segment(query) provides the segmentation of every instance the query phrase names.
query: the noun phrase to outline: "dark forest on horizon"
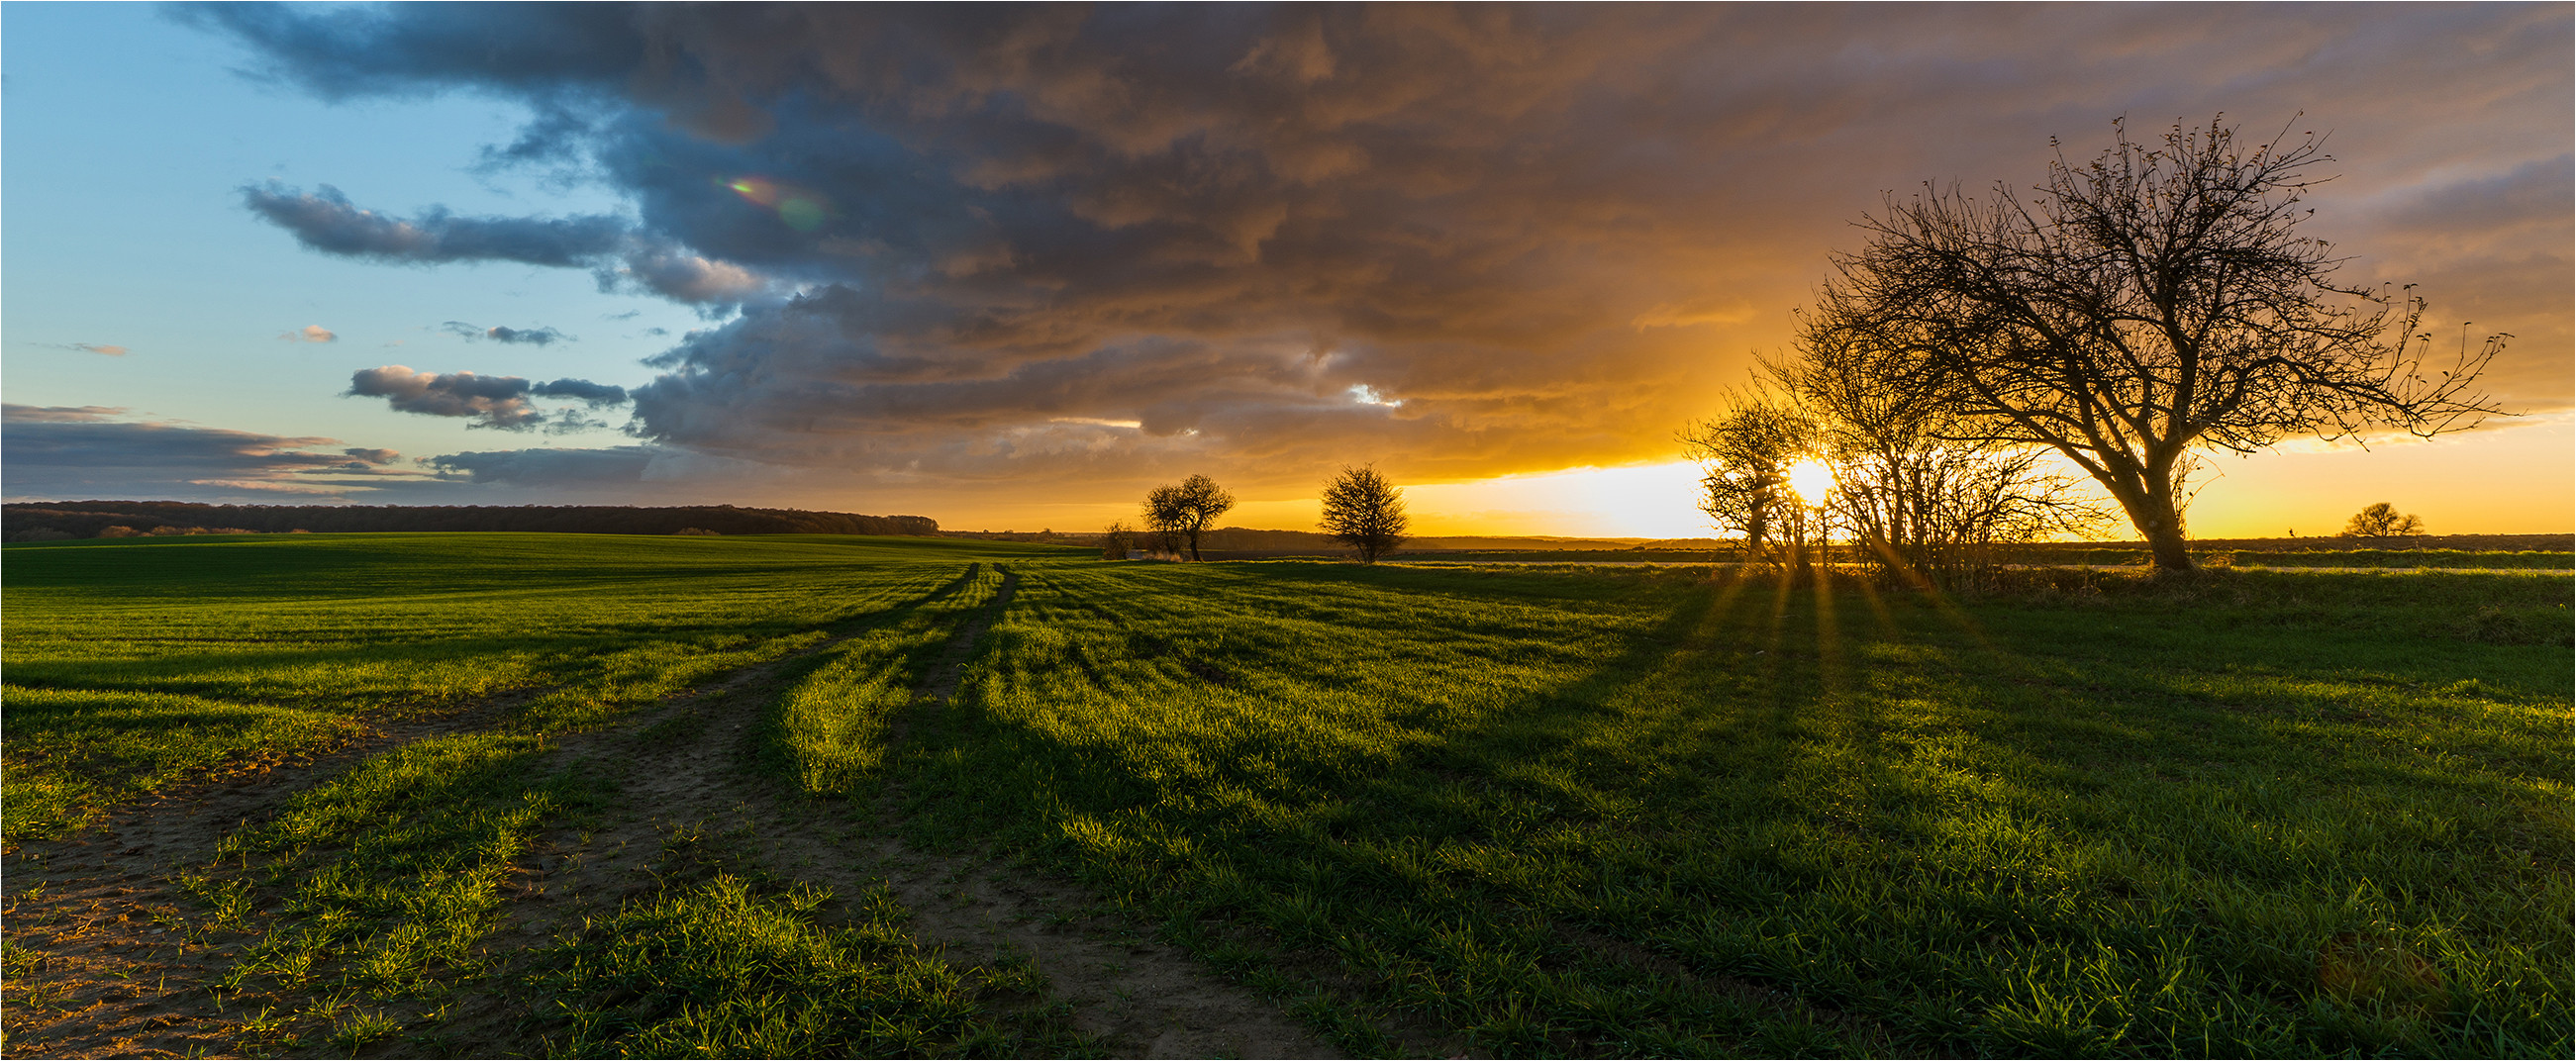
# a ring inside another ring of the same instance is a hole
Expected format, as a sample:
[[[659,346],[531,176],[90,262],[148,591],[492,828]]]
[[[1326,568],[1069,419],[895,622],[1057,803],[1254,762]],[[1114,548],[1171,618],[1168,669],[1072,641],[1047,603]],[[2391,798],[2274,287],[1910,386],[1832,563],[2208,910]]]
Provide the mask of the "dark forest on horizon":
[[[0,538],[11,542],[159,534],[417,532],[535,532],[658,535],[697,531],[724,535],[825,534],[928,536],[941,533],[934,518],[905,515],[881,516],[822,511],[715,506],[433,506],[227,505],[166,501],[64,501],[0,505]]]

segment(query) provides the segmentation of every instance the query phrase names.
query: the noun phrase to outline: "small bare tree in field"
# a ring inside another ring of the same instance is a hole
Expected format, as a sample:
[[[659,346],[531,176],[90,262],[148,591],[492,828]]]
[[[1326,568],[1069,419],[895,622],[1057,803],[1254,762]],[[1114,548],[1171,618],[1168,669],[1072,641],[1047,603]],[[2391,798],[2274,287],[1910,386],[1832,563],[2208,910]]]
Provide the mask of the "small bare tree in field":
[[[2427,364],[2431,335],[2419,331],[2426,304],[2408,293],[2339,282],[2329,244],[2297,230],[2313,211],[2300,205],[2326,157],[2316,136],[2242,147],[2234,129],[2214,122],[2203,131],[2174,126],[2158,145],[2138,143],[2115,121],[2113,144],[2087,164],[2057,159],[2029,202],[2001,184],[1985,200],[1934,188],[1859,223],[1870,236],[1860,252],[1839,256],[1812,319],[1814,329],[1888,353],[1888,379],[1949,403],[1958,438],[2052,448],[2101,484],[2146,539],[2158,570],[2187,570],[2184,479],[2203,447],[2250,453],[2290,437],[2342,438],[2388,428],[2423,436],[2470,427],[2499,410],[2469,388],[2509,336],[2492,336],[2477,350],[2464,341],[2447,369]]]
[[[1150,491],[1144,506],[1144,517],[1149,527],[1161,535],[1167,548],[1176,552],[1184,542],[1193,562],[1201,559],[1199,548],[1201,535],[1213,526],[1215,520],[1235,505],[1237,499],[1204,474],[1194,474],[1180,484],[1159,486]]]
[[[1395,487],[1371,465],[1358,468],[1344,467],[1323,493],[1320,526],[1325,533],[1360,552],[1364,562],[1373,564],[1376,559],[1402,544],[1409,521],[1401,488]]]
[[[2400,515],[2390,503],[2382,502],[2369,505],[2351,518],[2342,532],[2342,536],[2376,538],[2421,535],[2423,531],[2423,523],[2417,515],[2411,514]]]
[[[1744,397],[1719,416],[1684,429],[1681,439],[1689,456],[1702,464],[1704,475],[1699,505],[1719,530],[1741,535],[1750,560],[1777,565],[1801,561],[1811,528],[1808,509],[1792,486],[1792,467],[1815,455],[1817,429],[1811,418],[1792,404],[1755,396]],[[1774,541],[1780,541],[1787,547],[1775,550]]]

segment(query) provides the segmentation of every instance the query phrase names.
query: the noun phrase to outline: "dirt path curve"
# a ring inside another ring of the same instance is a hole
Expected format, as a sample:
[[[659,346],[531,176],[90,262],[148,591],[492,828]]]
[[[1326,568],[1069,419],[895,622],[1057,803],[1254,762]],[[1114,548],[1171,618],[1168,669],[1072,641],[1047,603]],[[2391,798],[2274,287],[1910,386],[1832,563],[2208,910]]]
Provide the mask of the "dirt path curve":
[[[206,988],[256,936],[193,930],[203,913],[174,878],[207,866],[226,831],[276,814],[295,796],[384,751],[429,738],[484,728],[548,689],[520,690],[452,710],[406,715],[374,722],[356,739],[262,772],[173,787],[146,799],[111,809],[98,828],[62,839],[24,842],[7,853],[0,876],[10,962],[0,973],[0,1026],[10,1056],[178,1056],[229,1052],[256,1011],[218,1003]]]
[[[859,850],[874,857],[874,870],[913,912],[917,937],[945,944],[953,955],[977,963],[1025,957],[1050,977],[1060,998],[1072,1004],[1078,1029],[1107,1041],[1116,1057],[1338,1058],[1345,1055],[1313,1031],[1272,1004],[1210,972],[1186,951],[1152,942],[1128,926],[1074,917],[1097,897],[1003,861],[914,851],[894,837],[900,793],[888,792],[876,802],[876,829]],[[990,608],[959,632],[914,692],[908,713],[949,710],[967,664],[987,629],[1003,614],[1017,586],[1017,574],[1005,571],[1005,579]]]
[[[178,876],[206,869],[223,834],[272,817],[298,795],[383,752],[431,738],[484,730],[554,687],[538,687],[487,698],[457,709],[401,715],[371,722],[361,736],[265,771],[171,788],[146,799],[111,809],[97,828],[58,840],[28,841],[8,851],[0,865],[0,922],[5,922],[8,959],[0,974],[0,1049],[10,1056],[105,1057],[197,1056],[231,1053],[265,1008],[292,1010],[295,998],[258,997],[218,999],[209,988],[258,937],[254,933],[197,931],[204,910],[177,883]],[[866,631],[849,628],[779,659],[736,671],[640,713],[648,721],[678,707],[767,687],[782,670]],[[614,729],[560,738],[558,761],[633,728],[632,722]],[[955,593],[972,578],[970,572],[932,592],[924,602]]]
[[[781,690],[776,683],[747,681],[698,697],[631,728],[637,738],[613,751],[615,773],[625,779],[615,819],[548,834],[521,864],[522,874],[501,928],[486,939],[496,959],[537,944],[656,886],[647,871],[668,835],[688,828],[738,836],[771,873],[854,896],[883,880],[911,912],[914,937],[968,965],[1021,957],[1048,976],[1059,1000],[1071,1003],[1073,1025],[1120,1057],[1339,1057],[1343,1054],[1278,1007],[1213,974],[1186,952],[1148,941],[1130,927],[1082,915],[1097,897],[999,860],[914,851],[895,838],[892,817],[840,801],[805,798],[757,771],[764,714]],[[460,1053],[537,1052],[543,1044],[521,1039],[519,1000],[494,996],[459,999],[437,1040]],[[984,634],[1008,605],[1019,577],[1006,569],[994,601],[963,624],[916,684],[908,712],[947,709]]]
[[[512,969],[526,951],[656,885],[646,869],[672,830],[695,827],[739,833],[773,873],[854,896],[882,879],[913,913],[913,935],[966,964],[1025,958],[1047,975],[1079,1031],[1097,1037],[1114,1057],[1342,1057],[1332,1045],[1270,1003],[1208,971],[1185,951],[1151,942],[1132,926],[1084,915],[1097,897],[1000,860],[914,851],[895,838],[889,800],[872,809],[799,796],[758,770],[764,717],[799,662],[864,631],[852,631],[637,711],[612,729],[566,736],[549,757],[556,766],[588,758],[623,780],[614,808],[584,825],[549,831],[515,864],[501,920],[479,947],[496,968]],[[24,846],[10,857],[6,882],[9,949],[5,1051],[11,1056],[137,1057],[229,1055],[257,1023],[309,999],[215,997],[207,988],[257,936],[190,930],[203,912],[173,881],[206,865],[226,830],[273,815],[297,794],[399,744],[489,726],[531,692],[468,710],[383,726],[381,734],[314,761],[121,809],[95,834]],[[543,1052],[505,978],[482,978],[427,1008],[392,1007],[414,1024],[355,1056],[511,1056]],[[1008,605],[1019,578],[1007,570],[993,602],[964,623],[915,686],[907,713],[947,710],[985,633]],[[308,1030],[296,1055],[351,1057]],[[972,570],[930,597],[947,596],[971,581]]]

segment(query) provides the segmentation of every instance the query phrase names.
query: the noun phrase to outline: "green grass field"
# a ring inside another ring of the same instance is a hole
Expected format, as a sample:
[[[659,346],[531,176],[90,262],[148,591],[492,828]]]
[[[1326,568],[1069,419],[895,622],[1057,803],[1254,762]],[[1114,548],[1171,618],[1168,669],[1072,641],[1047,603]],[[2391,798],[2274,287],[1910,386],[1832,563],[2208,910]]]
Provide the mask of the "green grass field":
[[[837,896],[696,832],[668,837],[644,892],[603,897],[580,932],[497,951],[520,900],[503,882],[539,836],[613,818],[633,782],[566,751],[590,734],[707,741],[654,706],[745,667],[774,669],[737,768],[845,828],[933,853],[1003,852],[1364,1054],[1433,1041],[1495,1055],[1765,1056],[1862,1054],[2567,1056],[2571,1048],[2570,577],[2222,571],[2179,583],[2101,571],[2034,572],[2004,592],[1962,599],[1689,568],[1366,567],[1336,563],[1110,564],[1039,545],[868,538],[626,538],[489,534],[130,539],[7,547],[6,833],[13,846],[59,844],[141,798],[315,754],[419,717],[472,724],[355,757],[342,773],[223,835],[215,861],[174,871],[200,925],[257,936],[225,960],[223,989],[290,1001],[301,1019],[241,1033],[252,1051],[413,1043],[489,1053],[440,1025],[443,1001],[483,991],[526,1007],[513,1050],[587,1055],[1080,1054],[1121,1049],[1066,1029],[1043,970],[947,958],[882,888]],[[950,651],[964,664],[952,689],[931,680]],[[13,938],[12,977],[38,967]]]
[[[2371,548],[2303,550],[2225,550],[2195,551],[2196,559],[2208,566],[2287,568],[2452,569],[2567,572],[2576,567],[2576,555],[2564,551]],[[2029,548],[2019,559],[2034,564],[2144,566],[2150,562],[2148,553],[2139,549],[2093,548],[2080,545],[2054,545]]]

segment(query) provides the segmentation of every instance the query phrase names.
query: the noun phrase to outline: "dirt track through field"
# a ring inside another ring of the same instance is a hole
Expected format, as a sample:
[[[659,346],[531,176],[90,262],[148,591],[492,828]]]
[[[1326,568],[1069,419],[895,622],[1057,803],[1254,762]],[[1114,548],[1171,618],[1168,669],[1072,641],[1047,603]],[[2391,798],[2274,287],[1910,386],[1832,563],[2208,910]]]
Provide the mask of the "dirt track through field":
[[[1142,933],[1108,919],[1080,918],[1093,897],[998,860],[917,852],[894,838],[901,793],[889,790],[876,802],[876,832],[854,851],[874,856],[873,873],[883,878],[914,914],[914,929],[921,938],[946,944],[954,956],[979,964],[1013,956],[1028,958],[1050,977],[1059,998],[1072,1004],[1077,1028],[1106,1042],[1113,1056],[1165,1058],[1218,1057],[1341,1057],[1341,1053],[1277,1007],[1212,974],[1185,952],[1147,940]],[[988,627],[1003,614],[1017,588],[1018,576],[1007,571],[993,604],[960,630],[914,692],[907,715],[950,711],[967,664]]]
[[[591,759],[622,780],[612,810],[545,834],[513,865],[502,914],[480,949],[502,975],[472,979],[433,1006],[387,1008],[410,1026],[356,1056],[489,1056],[547,1053],[543,1026],[529,1023],[526,999],[508,989],[527,952],[657,886],[647,869],[675,831],[696,829],[734,836],[773,874],[854,896],[881,879],[911,912],[913,936],[964,964],[1023,958],[1047,976],[1075,1026],[1115,1057],[1339,1057],[1339,1052],[1296,1019],[1118,919],[1091,913],[1095,897],[997,858],[915,851],[897,839],[894,792],[867,808],[803,797],[757,770],[764,720],[794,665],[854,635],[853,631],[669,699],[608,730],[564,737],[549,755],[555,767]],[[6,882],[10,949],[6,1051],[12,1056],[131,1057],[237,1054],[246,1042],[279,1034],[258,1024],[314,1001],[290,996],[217,996],[210,988],[257,935],[191,931],[205,911],[174,880],[205,869],[225,831],[271,817],[297,795],[394,746],[489,725],[534,691],[442,715],[400,722],[310,763],[178,792],[115,813],[99,831],[11,852]],[[913,721],[948,711],[983,635],[1009,605],[1018,577],[1007,570],[993,602],[967,619],[921,676],[892,735],[899,742]],[[293,1054],[349,1056],[308,1020]],[[957,592],[972,572],[929,598]]]
[[[402,717],[372,725],[360,737],[259,772],[180,786],[109,813],[95,831],[19,845],[5,856],[5,907],[0,909],[12,955],[5,980],[5,1051],[12,1056],[176,1056],[232,1052],[248,1021],[273,1000],[246,998],[219,1001],[208,988],[255,936],[246,933],[190,931],[202,910],[176,883],[177,876],[206,867],[225,831],[271,817],[297,795],[339,775],[371,756],[428,738],[483,728],[548,689],[516,691],[456,710]]]
[[[1149,941],[1127,927],[1083,915],[1093,897],[999,860],[915,851],[895,838],[890,796],[870,815],[839,801],[807,799],[754,772],[763,714],[778,690],[760,682],[746,682],[682,705],[656,725],[677,719],[700,734],[659,749],[635,747],[619,772],[629,779],[617,802],[633,814],[586,831],[551,834],[526,861],[520,894],[494,942],[496,951],[529,947],[654,885],[645,871],[673,831],[696,828],[741,838],[772,873],[853,896],[882,879],[911,912],[913,936],[959,962],[978,964],[1014,957],[1030,960],[1072,1008],[1075,1028],[1099,1039],[1114,1057],[1339,1057],[1330,1045],[1270,1004],[1215,976],[1184,952]],[[992,604],[964,623],[914,686],[907,715],[948,710],[976,645],[1011,600],[1018,578],[1008,570]],[[517,1011],[508,999],[485,999],[449,1024],[457,1048],[508,1037],[502,1024]]]

